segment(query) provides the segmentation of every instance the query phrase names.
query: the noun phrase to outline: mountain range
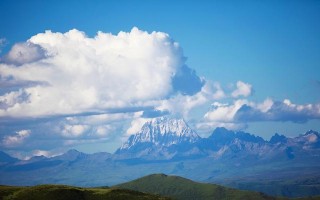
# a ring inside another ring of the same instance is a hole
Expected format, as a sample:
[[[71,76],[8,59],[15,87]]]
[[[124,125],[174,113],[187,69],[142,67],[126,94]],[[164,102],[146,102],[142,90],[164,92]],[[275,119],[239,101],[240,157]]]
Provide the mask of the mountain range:
[[[61,155],[49,158],[42,156],[33,157],[28,160],[21,160],[14,158],[3,152],[0,153],[0,184],[13,185],[62,184],[81,186],[92,186],[113,185],[129,181],[152,173],[162,173],[178,175],[197,181],[220,184],[241,189],[255,190],[272,195],[278,195],[290,197],[295,197],[320,194],[320,174],[319,170],[320,162],[320,146],[319,133],[311,130],[294,138],[290,138],[276,133],[269,141],[257,136],[241,131],[233,131],[222,128],[216,128],[208,138],[203,138],[190,128],[183,119],[177,119],[163,117],[152,120],[144,124],[140,131],[133,135],[113,154],[104,152],[92,154],[86,154],[73,149]]]

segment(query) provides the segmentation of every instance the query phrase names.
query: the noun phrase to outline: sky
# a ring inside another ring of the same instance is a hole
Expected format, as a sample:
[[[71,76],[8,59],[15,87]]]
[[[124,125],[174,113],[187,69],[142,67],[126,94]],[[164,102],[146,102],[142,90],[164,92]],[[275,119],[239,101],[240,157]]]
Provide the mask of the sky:
[[[289,137],[294,137],[311,129],[320,131],[320,1],[227,1],[149,1],[143,0],[123,1],[50,1],[34,0],[28,1],[0,0],[0,150],[22,158],[38,155],[52,156],[73,148],[89,153],[105,151],[113,152],[124,142],[129,135],[137,132],[145,122],[155,117],[164,116],[182,118],[203,137],[209,136],[216,127],[224,127],[234,130],[241,130],[261,136],[267,140],[276,132],[283,134]]]

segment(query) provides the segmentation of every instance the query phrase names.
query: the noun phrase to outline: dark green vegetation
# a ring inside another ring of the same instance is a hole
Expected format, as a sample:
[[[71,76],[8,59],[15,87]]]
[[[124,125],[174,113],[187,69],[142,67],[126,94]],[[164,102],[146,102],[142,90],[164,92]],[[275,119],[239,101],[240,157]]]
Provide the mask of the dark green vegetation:
[[[172,197],[173,199],[182,200],[202,200],[217,199],[221,200],[226,199],[245,199],[250,200],[271,199],[275,199],[274,197],[268,196],[262,193],[233,189],[213,184],[198,183],[181,177],[175,176],[169,176],[162,174],[154,174],[126,183],[115,186],[118,188],[121,188],[134,190],[166,196]]]
[[[86,188],[62,185],[42,185],[29,187],[7,186],[0,186],[0,200],[128,200],[167,200],[171,199],[182,200],[222,200],[226,199],[231,200],[243,199],[250,200],[286,200],[289,198],[277,198],[269,196],[259,192],[246,191],[224,187],[219,185],[203,183],[199,183],[177,176],[169,176],[162,174],[155,174],[140,178],[136,180],[115,186],[111,188],[107,187]],[[320,197],[305,197],[305,198],[294,199],[297,200],[320,199]]]
[[[24,187],[0,186],[0,199],[3,200],[128,200],[126,199],[135,200],[165,200],[170,198],[161,197],[161,196],[143,193],[141,192],[124,189],[98,188],[84,188],[68,186],[60,185],[39,185],[41,186]]]

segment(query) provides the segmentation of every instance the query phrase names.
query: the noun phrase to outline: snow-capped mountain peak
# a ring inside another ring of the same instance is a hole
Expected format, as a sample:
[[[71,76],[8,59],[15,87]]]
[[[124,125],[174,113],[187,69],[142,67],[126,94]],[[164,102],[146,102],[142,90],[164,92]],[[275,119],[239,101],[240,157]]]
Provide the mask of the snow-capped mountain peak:
[[[159,118],[155,118],[148,122],[144,125],[141,131],[149,131],[151,127],[154,130],[152,131],[157,131],[160,133],[158,134],[164,135],[170,133],[175,134],[178,136],[195,137],[199,137],[186,123],[183,119],[173,119],[165,117],[161,117]]]
[[[149,121],[144,124],[139,132],[129,137],[126,143],[124,143],[120,149],[128,149],[137,144],[142,143],[151,143],[155,145],[168,146],[175,144],[186,142],[189,143],[193,143],[199,140],[200,138],[186,123],[183,119],[176,119],[164,117],[159,117],[161,118],[156,118]]]

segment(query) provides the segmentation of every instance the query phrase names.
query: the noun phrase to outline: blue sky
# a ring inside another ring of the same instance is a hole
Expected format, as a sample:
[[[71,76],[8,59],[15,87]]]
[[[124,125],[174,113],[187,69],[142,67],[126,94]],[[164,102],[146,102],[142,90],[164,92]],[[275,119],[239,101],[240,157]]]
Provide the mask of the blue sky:
[[[276,131],[291,137],[311,129],[319,130],[320,120],[320,1],[314,1],[155,1],[12,1],[2,0],[0,4],[0,30],[1,63],[0,68],[1,94],[1,149],[18,155],[22,150],[31,154],[56,153],[68,148],[77,148],[86,152],[103,151],[113,151],[128,135],[134,133],[145,120],[158,115],[167,114],[185,118],[200,135],[207,136],[216,126],[225,126],[232,129],[241,129],[262,136],[268,140]],[[96,43],[111,42],[120,49],[106,50],[105,56],[99,56],[91,52],[105,51],[99,44],[87,41],[96,37],[98,30],[104,35]],[[109,70],[94,74],[96,65],[104,67],[108,65],[113,69],[119,66],[119,71],[111,70],[112,76],[108,76]],[[120,96],[114,88],[126,90],[125,81],[138,85]],[[115,51],[125,59],[112,62],[104,57],[115,59],[111,51]],[[67,72],[62,71],[72,65],[73,58],[80,61]],[[137,48],[130,53],[126,44],[137,44]],[[132,72],[128,62],[140,69],[139,73]],[[133,55],[136,51],[144,60],[140,62]],[[113,39],[103,39],[109,32],[113,35]],[[96,80],[104,77],[111,81],[100,82]],[[44,145],[37,145],[39,140],[44,141]],[[122,36],[117,35],[120,31],[127,33]],[[154,61],[169,58],[161,63]],[[64,39],[59,38],[57,34],[64,35]],[[154,86],[159,90],[153,90],[149,85]],[[79,43],[73,41],[80,36]],[[22,52],[23,56],[18,56],[17,52]],[[119,74],[119,79],[111,80]],[[159,82],[155,81],[154,77],[159,77]],[[128,42],[119,44],[120,40]],[[65,90],[62,84],[68,85]],[[168,68],[158,67],[164,65]]]

